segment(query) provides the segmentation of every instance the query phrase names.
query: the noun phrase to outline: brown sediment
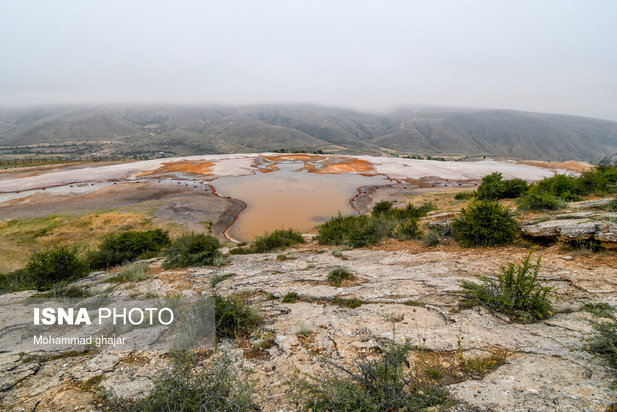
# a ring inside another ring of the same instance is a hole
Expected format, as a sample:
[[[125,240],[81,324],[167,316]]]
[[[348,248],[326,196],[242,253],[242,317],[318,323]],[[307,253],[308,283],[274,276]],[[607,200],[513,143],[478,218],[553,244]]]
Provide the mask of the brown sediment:
[[[308,165],[307,169],[309,173],[329,174],[350,173],[360,173],[365,174],[368,172],[375,171],[371,163],[367,161],[356,159],[350,159],[342,162],[333,163],[327,164],[322,168],[318,168],[314,165]]]
[[[530,160],[528,161],[517,161],[518,164],[521,164],[539,167],[554,170],[559,169],[563,169],[574,172],[581,173],[585,171],[593,169],[593,165],[591,165],[585,162],[572,160],[570,161],[559,162],[543,161]]]
[[[154,170],[137,172],[135,176],[139,177],[159,174],[172,173],[176,172],[203,175],[212,175],[213,162],[205,161],[196,161],[182,160],[174,162],[165,163],[160,167]]]

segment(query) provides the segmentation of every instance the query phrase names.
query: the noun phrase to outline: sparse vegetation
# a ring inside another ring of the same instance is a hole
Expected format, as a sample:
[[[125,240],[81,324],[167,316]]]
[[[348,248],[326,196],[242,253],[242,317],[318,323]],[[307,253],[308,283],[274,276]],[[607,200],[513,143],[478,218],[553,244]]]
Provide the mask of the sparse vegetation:
[[[347,308],[354,309],[361,306],[361,305],[365,303],[363,300],[356,298],[348,298],[334,297],[330,302],[330,304],[341,307],[345,307]]]
[[[431,230],[422,237],[423,243],[427,246],[433,247],[445,242],[446,235],[449,231],[448,227],[441,229],[437,228]]]
[[[229,274],[224,274],[222,275],[216,274],[211,278],[210,283],[213,288],[219,283],[225,280],[234,276],[235,276],[235,273],[227,273]]]
[[[215,301],[216,335],[220,338],[232,338],[249,334],[253,330],[262,322],[261,316],[252,309],[247,302],[245,296],[237,294],[226,297],[214,295]]]
[[[92,294],[84,289],[80,287],[72,285],[74,286],[67,286],[55,287],[45,292],[40,292],[34,295],[33,298],[68,298],[75,299],[84,298],[92,296]]]
[[[195,370],[195,357],[189,352],[177,352],[171,369],[162,373],[154,382],[154,387],[147,397],[132,403],[111,396],[109,401],[111,408],[118,411],[152,412],[167,411],[193,411],[216,412],[256,411],[260,409],[251,400],[252,389],[244,374],[238,374],[235,370],[230,359],[225,356],[215,361],[208,367],[200,371]]]
[[[284,295],[282,299],[282,303],[296,303],[296,300],[297,302],[299,296],[298,293],[294,292],[288,292],[288,293]]]
[[[118,274],[107,279],[106,282],[115,283],[134,282],[138,282],[146,279],[148,275],[149,269],[149,265],[146,263],[136,263],[127,266],[120,270]]]
[[[541,285],[538,279],[542,258],[538,258],[535,264],[531,263],[532,250],[520,263],[509,263],[505,266],[500,266],[500,271],[495,278],[479,276],[480,283],[465,281],[461,283],[467,302],[473,305],[482,305],[493,311],[501,313],[522,321],[532,321],[544,319],[550,316],[552,310],[552,306],[549,295],[552,289]]]
[[[590,195],[601,195],[617,192],[617,166],[598,166],[597,168],[584,172],[578,177],[559,174],[544,179],[531,186],[529,192],[519,200],[519,210],[531,210],[535,211],[544,210],[555,210],[564,206],[566,202],[575,201],[580,200],[581,196]]]
[[[386,349],[380,359],[374,360],[363,359],[357,362],[354,369],[350,369],[328,362],[332,369],[328,374],[317,376],[309,376],[302,381],[303,392],[307,398],[306,408],[315,411],[391,411],[395,410],[406,411],[418,411],[445,403],[448,399],[447,392],[438,386],[424,382],[405,371],[405,367],[408,362],[407,357],[411,347],[408,343],[404,344],[391,343]]]
[[[295,333],[297,335],[304,336],[308,336],[311,334],[312,330],[310,326],[304,323],[299,323],[301,324],[297,325]]]
[[[557,210],[565,206],[565,202],[552,194],[540,191],[536,186],[533,186],[526,195],[520,198],[518,202],[518,209],[524,211]]]
[[[293,246],[297,244],[306,243],[300,232],[292,229],[281,230],[283,229],[277,230],[271,233],[265,233],[264,235],[257,237],[251,246],[252,251],[256,253],[264,253]]]
[[[504,245],[512,242],[517,235],[518,227],[516,222],[507,209],[494,200],[476,200],[467,208],[463,208],[460,215],[452,224],[456,236],[460,243],[465,246],[485,246]]]
[[[264,235],[257,237],[253,243],[248,247],[241,247],[241,246],[234,248],[229,252],[232,254],[240,254],[265,253],[275,251],[305,243],[305,241],[300,231],[289,229],[280,229],[270,233],[265,233]]]
[[[370,216],[362,215],[358,216],[354,215],[345,216],[339,215],[331,218],[318,228],[317,240],[320,244],[329,245],[343,245],[353,248],[371,246],[376,244],[386,237],[395,237],[403,239],[417,238],[420,234],[416,220],[435,208],[433,204],[429,202],[417,208],[411,204],[401,208],[394,208],[390,202],[378,202],[374,207]]]
[[[353,275],[346,267],[339,266],[329,271],[328,275],[328,279],[329,283],[333,286],[340,287],[344,280],[350,280],[355,279]]]
[[[456,193],[454,198],[457,200],[461,201],[470,200],[474,198],[476,194],[476,192],[474,191],[463,191]]]
[[[212,236],[201,233],[194,233],[190,232],[182,235],[175,239],[169,248],[165,252],[166,259],[163,264],[164,267],[169,268],[196,266],[210,266],[208,265],[220,266],[225,263],[226,259],[218,249],[221,247],[219,240]]]
[[[406,240],[418,238],[422,234],[419,228],[418,223],[416,219],[410,219],[406,222],[400,223],[395,232],[393,236],[400,240]]]
[[[112,233],[105,238],[97,250],[89,253],[88,258],[91,267],[95,269],[104,269],[131,261],[140,258],[152,257],[162,249],[170,244],[170,239],[168,233],[161,229],[153,229],[144,231],[126,231],[118,234]]]
[[[615,315],[615,309],[606,303],[601,303],[597,304],[589,304],[585,305],[584,309],[593,314],[595,319],[590,322],[595,332],[592,336],[588,338],[588,350],[606,359],[611,367],[617,370],[617,318]]]

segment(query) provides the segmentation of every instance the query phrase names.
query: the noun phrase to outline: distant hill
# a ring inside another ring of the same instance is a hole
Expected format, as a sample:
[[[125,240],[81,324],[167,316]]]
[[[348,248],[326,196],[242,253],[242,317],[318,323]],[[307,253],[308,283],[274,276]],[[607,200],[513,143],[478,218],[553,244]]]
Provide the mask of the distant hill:
[[[403,109],[383,114],[366,113],[350,110],[311,105],[257,105],[251,106],[46,107],[33,109],[0,110],[0,146],[18,146],[47,143],[88,142],[82,152],[93,151],[97,153],[118,154],[140,153],[146,155],[163,152],[167,155],[183,155],[209,153],[265,151],[281,149],[304,151],[323,150],[329,152],[378,154],[395,152],[400,155],[436,155],[503,156],[529,159],[597,161],[608,153],[617,152],[617,122],[571,116],[500,110],[440,109],[431,108]]]

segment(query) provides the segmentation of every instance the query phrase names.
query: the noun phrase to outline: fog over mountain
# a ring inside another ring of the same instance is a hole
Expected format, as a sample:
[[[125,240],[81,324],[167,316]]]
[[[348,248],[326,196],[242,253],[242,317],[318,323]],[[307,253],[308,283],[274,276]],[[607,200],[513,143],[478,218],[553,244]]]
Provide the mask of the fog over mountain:
[[[44,104],[210,103],[233,104],[290,103],[302,102],[359,109],[389,111],[401,105],[422,104],[458,107],[480,107],[569,114],[617,120],[617,27],[614,23],[617,1],[601,0],[589,2],[556,0],[377,1],[275,0],[181,1],[121,0],[23,0],[0,2],[0,104],[8,107]]]
[[[617,122],[571,116],[499,110],[436,108],[410,108],[379,114],[314,105],[193,106],[71,106],[28,109],[0,110],[0,147],[48,143],[65,145],[71,142],[88,142],[81,152],[108,155],[137,154],[151,156],[163,151],[166,156],[212,153],[270,151],[275,150],[313,151],[322,150],[326,152],[413,155],[436,155],[503,156],[527,159],[596,161],[608,153],[617,152]]]

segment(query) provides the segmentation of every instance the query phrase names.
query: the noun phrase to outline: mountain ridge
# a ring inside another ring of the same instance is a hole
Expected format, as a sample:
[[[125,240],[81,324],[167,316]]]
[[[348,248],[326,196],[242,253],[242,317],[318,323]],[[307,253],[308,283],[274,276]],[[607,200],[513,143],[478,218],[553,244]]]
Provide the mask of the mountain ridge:
[[[305,104],[287,105],[268,105],[236,106],[225,105],[53,106],[18,109],[0,109],[0,147],[85,142],[92,146],[92,151],[119,154],[161,152],[180,155],[188,154],[284,150],[303,151],[323,150],[334,153],[370,154],[499,156],[539,160],[573,160],[596,161],[609,153],[617,152],[617,122],[569,115],[548,114],[497,109],[402,108],[386,113],[370,113],[347,109]]]

